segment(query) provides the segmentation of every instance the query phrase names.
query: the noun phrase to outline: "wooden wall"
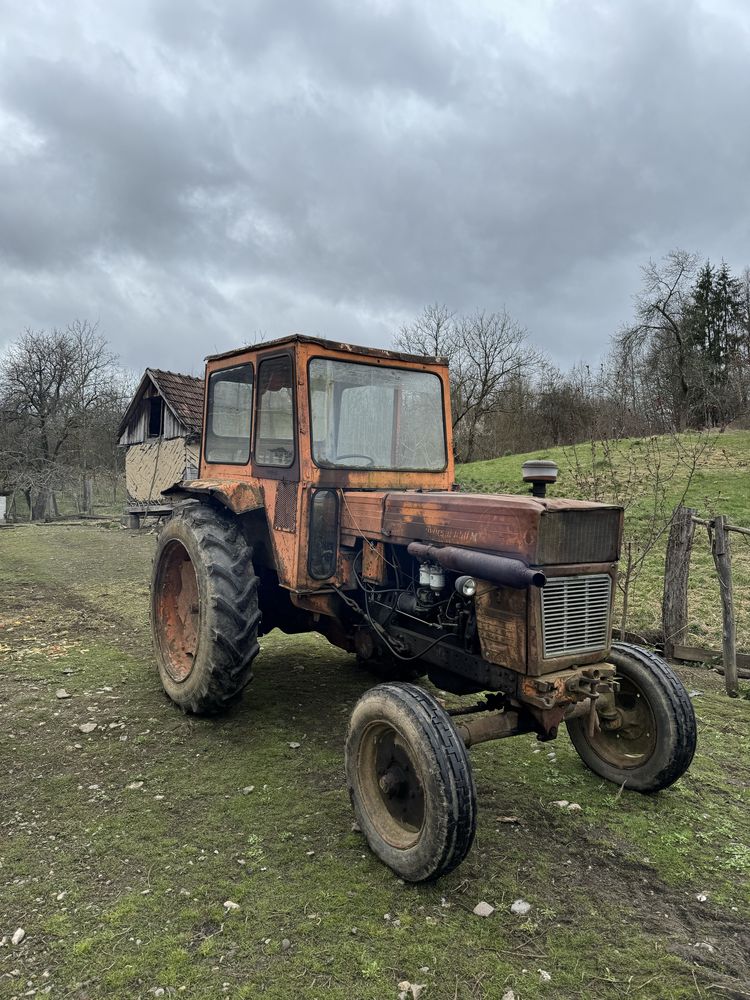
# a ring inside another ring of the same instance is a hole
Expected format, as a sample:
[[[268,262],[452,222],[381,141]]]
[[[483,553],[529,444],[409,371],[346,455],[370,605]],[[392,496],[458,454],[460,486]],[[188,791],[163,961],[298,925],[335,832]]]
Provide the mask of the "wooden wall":
[[[149,401],[151,397],[158,395],[154,386],[150,384],[145,391],[142,399],[127,427],[119,440],[119,445],[128,446],[149,441],[156,441],[157,438],[148,438]],[[188,429],[178,421],[166,404],[162,402],[163,408],[163,423],[162,438],[171,439],[185,437]]]
[[[186,469],[193,468],[189,475],[193,476],[198,466],[199,454],[199,444],[188,443],[183,436],[170,439],[155,439],[131,446],[127,449],[125,464],[127,493],[130,500],[140,503],[171,503],[170,499],[160,496],[162,490],[185,478]]]

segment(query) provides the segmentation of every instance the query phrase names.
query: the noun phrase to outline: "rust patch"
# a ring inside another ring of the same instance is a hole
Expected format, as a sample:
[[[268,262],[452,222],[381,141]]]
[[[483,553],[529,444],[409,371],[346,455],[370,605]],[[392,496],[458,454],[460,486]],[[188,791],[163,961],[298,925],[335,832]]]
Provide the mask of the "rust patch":
[[[362,550],[362,572],[363,578],[369,582],[380,584],[385,583],[387,576],[386,564],[384,558],[384,548],[383,543],[378,542],[371,545],[365,544]]]
[[[499,588],[478,579],[475,603],[477,619],[477,625],[482,655],[485,660],[523,673],[526,669],[526,632],[528,592],[507,587]]]
[[[156,618],[160,644],[164,655],[164,664],[169,675],[177,682],[184,682],[192,671],[197,650],[200,619],[200,599],[195,569],[187,551],[181,543],[173,540],[164,551],[160,582],[158,587],[157,602],[158,613]]]
[[[264,506],[263,490],[261,486],[241,480],[219,480],[199,479],[178,484],[163,492],[173,496],[195,497],[199,499],[203,496],[210,496],[217,499],[236,514],[241,514]]]
[[[562,670],[539,677],[524,677],[521,683],[520,696],[525,702],[545,711],[566,706],[589,697],[596,697],[605,689],[610,689],[617,669],[609,662],[599,662],[588,666]]]

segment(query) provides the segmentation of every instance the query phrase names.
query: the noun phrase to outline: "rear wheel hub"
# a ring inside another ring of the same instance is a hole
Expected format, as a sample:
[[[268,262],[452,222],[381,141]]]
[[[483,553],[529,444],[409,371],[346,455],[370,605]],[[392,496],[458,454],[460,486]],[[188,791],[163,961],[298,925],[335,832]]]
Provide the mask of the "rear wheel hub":
[[[200,619],[200,607],[198,583],[194,566],[187,549],[177,540],[171,542],[165,550],[162,559],[162,570],[158,598],[158,618],[160,639],[165,657],[165,667],[171,678],[179,683],[185,681],[192,671],[198,647]]]

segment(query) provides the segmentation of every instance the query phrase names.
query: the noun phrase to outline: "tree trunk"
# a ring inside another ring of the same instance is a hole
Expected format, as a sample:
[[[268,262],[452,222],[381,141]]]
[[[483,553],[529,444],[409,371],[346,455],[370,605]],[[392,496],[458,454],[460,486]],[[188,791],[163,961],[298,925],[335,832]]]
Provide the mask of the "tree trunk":
[[[82,513],[91,514],[93,510],[93,480],[88,476],[84,476],[82,484]]]
[[[44,521],[49,520],[50,492],[48,488],[44,487],[32,499],[30,520],[37,521]]]

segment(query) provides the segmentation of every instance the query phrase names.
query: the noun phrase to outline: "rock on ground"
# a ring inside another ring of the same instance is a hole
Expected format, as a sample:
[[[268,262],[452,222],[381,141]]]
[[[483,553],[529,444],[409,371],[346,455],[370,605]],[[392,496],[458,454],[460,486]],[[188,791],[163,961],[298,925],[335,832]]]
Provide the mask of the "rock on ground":
[[[520,916],[524,916],[530,912],[531,908],[531,904],[522,899],[516,899],[510,907],[512,913]]]

